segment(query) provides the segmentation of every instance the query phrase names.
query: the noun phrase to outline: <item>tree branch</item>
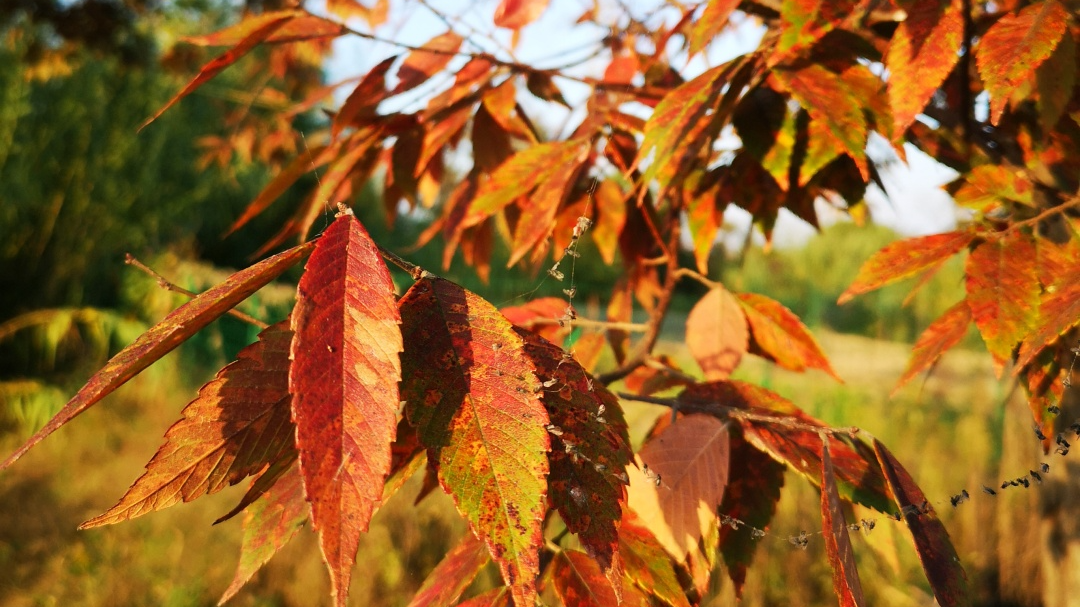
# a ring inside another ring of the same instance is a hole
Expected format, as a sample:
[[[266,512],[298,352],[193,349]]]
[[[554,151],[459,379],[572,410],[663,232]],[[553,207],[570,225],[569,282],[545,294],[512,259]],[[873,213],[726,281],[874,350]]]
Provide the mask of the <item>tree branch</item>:
[[[164,278],[163,276],[141,262],[129,253],[125,253],[125,264],[130,265],[136,268],[154,278],[158,285],[165,290],[181,294],[191,298],[195,298],[198,294],[178,286]],[[226,312],[239,320],[263,329],[268,328],[268,324],[247,314],[235,309],[231,309]]]

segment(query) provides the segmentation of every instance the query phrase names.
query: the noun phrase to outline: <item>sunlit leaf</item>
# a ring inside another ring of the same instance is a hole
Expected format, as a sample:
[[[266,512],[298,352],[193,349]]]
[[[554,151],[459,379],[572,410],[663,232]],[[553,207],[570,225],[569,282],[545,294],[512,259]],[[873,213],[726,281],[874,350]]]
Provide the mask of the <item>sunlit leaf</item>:
[[[158,118],[173,105],[213,77],[245,55],[277,31],[288,22],[295,18],[295,13],[289,12],[284,14],[280,14],[260,25],[228,51],[203,66],[199,74],[171,99],[140,125],[139,130],[141,130]]]
[[[584,154],[579,154],[560,166],[546,179],[540,182],[533,193],[521,202],[521,215],[518,220],[511,247],[511,252],[506,266],[510,267],[539,246],[542,240],[549,236],[555,225],[556,214],[570,192],[586,158]],[[563,254],[557,251],[557,256]]]
[[[293,337],[286,322],[281,322],[261,332],[258,341],[240,351],[238,359],[220,371],[216,378],[202,387],[197,398],[183,409],[183,418],[168,430],[165,443],[148,463],[146,471],[110,510],[81,524],[82,529],[123,521],[179,503],[187,502],[237,483],[275,461],[287,450],[293,450],[294,427],[291,422],[288,389],[289,345]]]
[[[618,184],[613,180],[608,179],[600,182],[592,196],[596,207],[595,221],[590,233],[603,261],[609,265],[613,264],[618,246],[618,237],[626,222],[626,195]]]
[[[892,243],[875,253],[864,263],[854,281],[840,296],[837,300],[839,304],[844,304],[860,294],[865,293],[916,275],[924,271],[939,267],[953,255],[968,245],[974,239],[974,234],[966,231],[956,231],[947,233],[906,239]]]
[[[801,372],[807,368],[820,369],[839,381],[839,377],[833,369],[825,354],[809,330],[794,313],[778,302],[763,295],[751,293],[739,293],[737,296],[747,319],[751,334],[749,352],[766,358],[773,361],[782,368]]]
[[[568,304],[565,299],[557,297],[540,297],[520,305],[501,308],[501,312],[512,324],[535,333],[547,340],[559,344],[568,332],[566,328],[559,326],[558,320],[565,316]]]
[[[516,30],[520,29],[536,20],[548,6],[549,0],[501,0],[494,14],[493,21],[496,26]]]
[[[479,571],[490,559],[485,545],[471,533],[466,533],[461,542],[450,551],[428,576],[410,602],[408,607],[448,607],[456,603],[461,594],[472,582]]]
[[[791,52],[808,48],[830,31],[839,25],[841,21],[849,16],[857,3],[852,0],[783,0],[780,4],[780,34],[776,49],[777,55],[784,56]]]
[[[536,336],[522,331],[526,354],[533,363],[544,388],[541,397],[549,415],[551,440],[549,488],[549,498],[569,530],[577,535],[583,547],[597,562],[604,574],[615,580],[622,578],[618,558],[618,529],[626,496],[624,470],[633,458],[626,423],[617,397],[598,383],[594,383],[574,358],[564,358],[562,349]]]
[[[975,52],[976,63],[990,97],[990,122],[997,124],[1012,94],[1019,85],[1032,77],[1039,66],[1050,57],[1068,29],[1069,11],[1056,0],[1046,0],[1028,5],[1015,14],[1007,14],[1001,17],[981,38]]]
[[[606,607],[624,604],[628,607],[649,607],[649,601],[637,588],[628,585],[617,592],[596,563],[585,554],[575,550],[563,550],[556,555],[552,564],[552,578],[555,591],[565,607]],[[622,577],[617,582],[622,585]]]
[[[867,604],[863,593],[841,501],[837,491],[835,477],[828,442],[823,441],[821,483],[821,507],[823,527],[823,533],[827,555],[833,570],[833,586],[841,607],[851,607]]]
[[[938,603],[944,607],[970,604],[971,597],[966,574],[944,526],[939,520],[933,507],[905,469],[881,443],[874,439],[873,447],[890,488],[910,530],[925,573]]]
[[[1080,273],[1074,267],[1059,275],[1039,305],[1038,322],[1030,334],[1024,337],[1024,342],[1020,350],[1015,370],[1017,373],[1031,363],[1041,350],[1054,344],[1060,336],[1080,322]]]
[[[1021,170],[998,165],[983,165],[973,168],[965,178],[965,184],[952,196],[958,205],[986,212],[988,208],[1004,199],[1034,207],[1034,186]]]
[[[232,275],[224,282],[197,296],[175,310],[107,362],[47,424],[0,464],[0,470],[8,467],[35,445],[182,343],[187,339],[306,257],[314,247],[314,243],[305,243],[262,261]]]
[[[967,298],[972,318],[979,329],[992,356],[996,374],[1000,377],[1004,366],[1012,357],[1015,346],[1037,328],[1039,323],[1040,288],[1037,274],[1031,264],[1037,257],[1032,237],[1016,229],[979,245],[970,253],[965,267]]]
[[[291,317],[294,334],[289,381],[300,469],[322,551],[330,571],[333,593],[339,606],[345,604],[359,540],[382,496],[384,482],[391,466],[391,444],[394,440],[399,403],[398,382],[401,376],[400,355],[402,344],[393,283],[374,243],[350,212],[338,217],[318,242],[299,284],[297,302]]]
[[[334,159],[340,150],[341,141],[329,146],[323,145],[313,146],[304,150],[278,173],[260,192],[257,196],[245,209],[241,215],[230,227],[226,233],[231,234],[260,214],[267,208],[303,175],[316,169]]]
[[[512,605],[511,595],[508,587],[501,587],[489,590],[477,596],[464,601],[458,604],[458,607],[507,607]]]
[[[785,466],[747,442],[739,428],[729,428],[730,442],[730,460],[735,463],[730,468],[728,482],[719,512],[747,524],[736,530],[726,525],[719,529],[719,547],[726,566],[726,570],[733,583],[736,597],[741,596],[745,584],[747,571],[760,540],[753,537],[748,526],[764,530],[768,525],[776,511],[784,481]]]
[[[694,21],[689,37],[689,52],[692,56],[705,48],[724,28],[728,23],[728,19],[733,11],[739,6],[739,0],[713,0],[706,3],[704,9],[699,17]]]
[[[620,554],[623,561],[626,578],[636,587],[647,594],[655,597],[670,607],[691,607],[680,585],[670,558],[664,549],[649,530],[642,525],[642,521],[627,514],[620,527]]]
[[[537,393],[542,387],[525,352],[524,344],[510,323],[493,306],[478,296],[446,280],[427,275],[415,284],[400,301],[406,350],[403,360],[403,394],[409,418],[438,469],[440,481],[476,533],[483,539],[511,589],[519,607],[533,604],[536,594],[535,580],[539,572],[539,548],[542,543],[541,524],[545,507],[550,443],[545,428],[550,419]]]
[[[962,340],[971,322],[971,309],[966,300],[962,300],[953,306],[927,327],[912,346],[912,355],[904,372],[893,390],[893,395],[905,384],[917,375],[932,367],[944,353]]]
[[[737,298],[720,285],[711,290],[694,305],[686,319],[685,343],[704,373],[707,380],[726,379],[738,366],[748,347],[749,334],[747,320]]]
[[[949,74],[960,58],[959,51],[963,38],[964,21],[961,0],[924,0],[910,4],[906,19],[900,22],[891,40],[884,62],[889,71],[888,93],[894,116],[894,138],[902,138],[905,132]]]
[[[266,493],[256,500],[245,511],[243,522],[244,530],[240,560],[233,580],[217,604],[221,605],[230,600],[262,566],[293,538],[306,522],[309,514],[309,508],[304,496],[302,479],[298,468],[294,465],[289,468]]]
[[[287,22],[264,39],[265,43],[281,43],[340,36],[348,31],[343,24],[299,10],[293,10],[271,11],[247,18],[237,24],[209,34],[194,36],[186,36],[180,39],[190,44],[201,46],[235,46],[261,28],[282,18],[288,18]]]
[[[445,67],[456,54],[463,41],[462,37],[454,31],[448,31],[433,38],[420,47],[409,54],[399,68],[397,74],[399,82],[393,91],[394,95],[411,89],[423,83]]]
[[[716,518],[716,509],[720,505],[728,479],[729,441],[727,425],[713,416],[703,415],[686,415],[645,444],[638,454],[643,464],[640,469],[633,466],[627,470],[630,477],[629,504],[668,552],[681,561],[687,553],[701,538]]]
[[[826,126],[828,131],[844,148],[847,154],[855,161],[864,180],[869,178],[865,152],[868,131],[865,117],[858,97],[854,95],[840,76],[817,64],[811,64],[801,69],[793,71],[778,70],[772,73],[790,91],[792,95],[809,114],[814,121],[820,121]]]
[[[370,118],[374,114],[380,102],[389,95],[385,80],[387,72],[397,60],[397,56],[391,56],[372,67],[364,76],[344,102],[334,118],[332,132],[335,137],[345,128],[354,125],[362,118]]]

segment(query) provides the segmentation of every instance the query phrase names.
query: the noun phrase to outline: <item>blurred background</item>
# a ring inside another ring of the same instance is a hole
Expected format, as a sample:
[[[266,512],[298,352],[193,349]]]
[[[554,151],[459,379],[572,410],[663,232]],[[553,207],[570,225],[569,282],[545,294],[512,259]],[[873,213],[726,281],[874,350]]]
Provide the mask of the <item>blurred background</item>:
[[[0,3],[0,448],[7,453],[48,420],[103,362],[185,299],[123,262],[128,252],[183,288],[200,292],[245,265],[316,181],[306,176],[253,225],[226,237],[226,230],[283,162],[297,154],[296,140],[254,141],[224,154],[219,143],[246,136],[235,110],[259,111],[261,106],[233,94],[246,85],[244,69],[228,70],[138,134],[137,126],[176,92],[208,55],[171,45],[181,35],[213,30],[236,16],[236,3],[213,0],[138,2],[32,0]],[[901,236],[887,228],[838,222],[819,235],[777,242],[769,252],[757,245],[715,250],[710,274],[734,290],[768,294],[794,311],[813,329],[845,384],[818,373],[788,373],[756,360],[745,360],[737,376],[773,389],[834,426],[857,425],[889,446],[934,501],[972,579],[980,605],[1039,605],[1046,486],[1003,491],[993,500],[978,491],[1048,461],[1062,474],[1064,462],[1041,459],[1020,394],[994,379],[987,356],[974,332],[926,378],[888,395],[906,365],[910,345],[925,327],[964,295],[960,261],[951,262],[905,306],[911,283],[886,288],[838,308],[835,302],[869,254]],[[0,606],[212,605],[231,580],[239,550],[240,519],[212,528],[210,523],[236,502],[242,486],[117,526],[77,532],[76,525],[112,505],[139,474],[195,391],[256,335],[256,328],[225,317],[0,474]],[[413,507],[419,484],[414,478],[377,517],[361,545],[350,601],[355,605],[403,605],[466,528],[446,497],[437,492]],[[820,529],[817,489],[795,474],[788,474],[778,515],[755,558],[744,596],[746,605],[827,605],[835,601],[822,541],[800,551],[783,538]],[[882,520],[873,532],[854,537],[860,570],[871,605],[927,605],[933,601],[904,527]],[[233,600],[234,605],[304,606],[328,595],[328,580],[312,534],[304,531]],[[504,269],[507,251],[497,251],[486,283],[457,259],[445,274],[497,303],[509,304],[559,289],[526,272]],[[404,253],[426,226],[405,216],[388,226],[376,182],[360,188],[353,203],[375,240]],[[575,270],[583,301],[604,301],[618,274],[586,240]],[[269,323],[286,318],[294,297],[295,273],[244,302],[241,310]],[[682,344],[681,318],[701,293],[687,282],[666,328],[662,351],[693,368]],[[662,411],[645,405],[626,405],[637,441]],[[432,270],[441,268],[442,244],[437,238],[407,257]],[[721,573],[709,604],[730,605],[733,591]],[[286,126],[304,132],[319,115],[294,116]],[[966,487],[974,499],[953,510],[948,498]],[[476,586],[495,584],[498,573],[487,569]]]

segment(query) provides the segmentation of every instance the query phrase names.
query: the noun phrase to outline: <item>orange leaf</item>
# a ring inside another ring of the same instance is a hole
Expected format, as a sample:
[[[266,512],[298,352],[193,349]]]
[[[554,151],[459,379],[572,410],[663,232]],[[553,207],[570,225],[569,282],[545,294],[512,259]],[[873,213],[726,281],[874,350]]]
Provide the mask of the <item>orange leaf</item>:
[[[997,124],[1011,96],[1019,85],[1030,79],[1040,65],[1050,57],[1068,29],[1069,11],[1056,0],[1046,0],[1031,4],[1016,14],[1007,14],[999,19],[980,39],[975,55],[979,71],[990,97],[990,119],[992,124]]]
[[[349,95],[334,118],[332,132],[334,138],[346,127],[356,125],[361,119],[372,117],[380,102],[388,96],[389,92],[386,87],[385,76],[398,57],[392,56],[385,59],[375,66],[366,74]]]
[[[749,334],[746,317],[738,299],[721,286],[717,286],[698,301],[687,316],[685,327],[685,343],[709,380],[718,380],[727,378],[738,366],[748,347]]]
[[[210,34],[182,37],[182,41],[199,46],[235,46],[260,28],[281,18],[289,18],[287,22],[263,41],[267,43],[281,43],[340,36],[347,32],[347,28],[342,24],[299,10],[289,10],[268,12],[245,19],[239,23]]]
[[[998,165],[984,165],[973,168],[965,177],[965,184],[952,196],[958,205],[985,212],[994,205],[999,204],[1002,199],[1020,203],[1030,207],[1035,207],[1033,194],[1034,186],[1021,170],[1013,169]]]
[[[868,292],[913,276],[928,269],[940,267],[948,258],[968,245],[974,239],[974,234],[964,231],[956,231],[947,233],[906,239],[888,245],[874,254],[864,263],[854,281],[838,298],[838,304],[843,304],[860,294]]]
[[[318,145],[305,150],[295,158],[273,178],[270,182],[245,209],[239,218],[227,230],[226,235],[231,234],[260,214],[303,175],[331,161],[339,153],[341,143],[337,142],[329,146],[325,145]]]
[[[783,368],[800,372],[808,368],[820,369],[839,381],[842,381],[831,366],[827,357],[808,329],[795,314],[778,302],[760,294],[742,293],[737,295],[751,332],[749,352],[767,358]]]
[[[694,22],[693,27],[688,37],[689,41],[689,54],[694,55],[711,43],[727,24],[731,14],[739,5],[739,0],[712,0],[706,4],[699,18]]]
[[[840,76],[816,63],[795,71],[776,70],[772,73],[791,93],[794,98],[810,115],[814,121],[820,121],[826,126],[829,133],[842,145],[846,152],[855,162],[864,180],[870,179],[865,154],[868,130],[865,117],[858,98]]]
[[[398,382],[401,376],[400,355],[402,343],[393,283],[374,243],[351,213],[341,214],[319,240],[299,284],[297,302],[291,316],[294,333],[289,380],[300,468],[323,555],[330,571],[332,591],[338,605],[345,605],[360,534],[366,530],[372,513],[381,500],[384,483],[389,472],[399,404]]]
[[[501,0],[495,12],[493,21],[496,26],[514,30],[518,30],[538,19],[548,6],[549,0]]]
[[[543,240],[548,237],[555,226],[556,215],[572,188],[587,156],[584,152],[556,169],[550,177],[539,184],[534,192],[520,202],[521,212],[514,234],[510,256],[507,262],[507,267],[511,267],[527,254],[537,249]]]
[[[821,486],[821,508],[826,551],[833,570],[833,586],[841,607],[852,607],[866,604],[844,515],[843,507],[836,486],[835,475],[829,450],[828,441],[824,441],[822,453]]]
[[[1062,335],[1080,322],[1080,272],[1072,269],[1066,273],[1059,275],[1053,286],[1043,298],[1039,306],[1038,321],[1034,330],[1024,337],[1014,372],[1020,372],[1035,359],[1043,349],[1052,345]]]
[[[717,239],[717,234],[723,219],[723,210],[720,204],[726,204],[726,200],[721,202],[718,198],[720,181],[717,177],[717,173],[713,171],[707,173],[702,171],[690,174],[684,184],[682,195],[689,230],[693,246],[694,255],[698,270],[702,274],[708,275],[708,261]]]
[[[275,17],[260,26],[245,37],[231,49],[203,66],[199,74],[178,93],[155,113],[141,124],[138,129],[140,131],[163,114],[166,110],[224,69],[237,61],[295,17],[295,13],[290,12]]]
[[[662,601],[670,607],[691,607],[676,576],[671,560],[664,549],[650,531],[642,525],[642,521],[627,511],[620,527],[620,553],[624,562],[626,578],[643,592]]]
[[[510,595],[507,587],[499,587],[487,591],[479,595],[459,603],[457,607],[508,607],[512,604]]]
[[[563,550],[556,555],[552,564],[552,578],[555,591],[565,607],[607,607],[615,605],[625,605],[629,607],[647,607],[651,604],[643,593],[632,587],[616,590],[595,562],[584,553],[574,550]],[[621,576],[616,583],[623,585]]]
[[[108,361],[50,421],[0,464],[0,471],[8,467],[35,445],[175,348],[217,318],[221,316],[307,256],[315,243],[305,243],[269,258],[231,275],[226,281],[195,297],[175,310]]]
[[[106,512],[83,523],[81,529],[116,523],[216,492],[235,484],[280,458],[285,451],[292,451],[294,429],[289,416],[290,397],[288,392],[289,346],[293,335],[284,321],[264,330],[257,341],[240,351],[238,359],[220,371],[215,378],[200,389],[198,397],[183,409],[183,419],[173,425],[166,434],[166,441],[146,466],[146,471],[131,487],[118,503]]]
[[[565,316],[568,304],[566,300],[556,297],[542,297],[527,302],[519,306],[513,306],[502,308],[501,313],[514,325],[533,332],[554,343],[560,343],[569,331],[553,322]],[[537,324],[536,320],[545,320],[550,322]]]
[[[1039,318],[1040,288],[1037,272],[1032,262],[1037,259],[1036,249],[1030,236],[1016,230],[1007,233],[1000,238],[980,244],[970,254],[965,267],[967,298],[972,318],[979,329],[992,356],[995,372],[1000,377],[1005,363],[1012,358],[1014,348],[1040,325]]]
[[[596,207],[596,219],[593,227],[590,231],[593,240],[604,262],[609,265],[614,263],[616,251],[618,247],[618,238],[626,222],[626,196],[620,186],[614,180],[608,179],[600,182],[595,191],[593,197]]]
[[[727,425],[713,416],[696,414],[682,417],[643,446],[639,454],[644,466],[627,468],[630,476],[629,504],[668,552],[681,561],[716,520],[716,509],[720,505],[727,482],[729,461],[729,439]]]
[[[479,541],[472,533],[466,533],[461,542],[450,551],[428,576],[410,602],[408,607],[448,607],[455,604],[462,592],[466,590],[482,567],[489,562],[489,556],[483,542]]]
[[[618,528],[626,498],[624,470],[633,458],[627,426],[617,397],[600,384],[595,384],[575,358],[565,358],[562,349],[532,334],[518,330],[525,341],[525,353],[533,363],[543,386],[542,399],[549,415],[552,449],[550,453],[549,498],[569,530],[577,535],[582,545],[613,583],[620,579],[622,570],[618,556]]]
[[[292,539],[307,521],[309,514],[308,505],[304,498],[302,478],[297,467],[293,465],[279,478],[275,484],[246,510],[243,522],[243,535],[240,560],[233,580],[219,601],[219,606],[230,600],[264,564]]]
[[[780,5],[780,35],[776,50],[777,55],[782,57],[794,51],[808,48],[839,24],[842,20],[850,15],[857,3],[851,0],[783,0]]]
[[[964,27],[962,0],[924,0],[910,4],[905,21],[901,21],[890,43],[884,62],[889,71],[888,94],[895,122],[893,136],[900,141],[905,132],[958,62]]]
[[[484,540],[512,591],[517,607],[532,606],[535,600],[546,493],[550,444],[545,426],[549,423],[548,415],[536,393],[542,388],[525,352],[524,344],[509,322],[489,302],[449,281],[425,274],[400,300],[405,346],[402,392],[408,415],[439,474],[439,480],[475,533]]]
[[[463,41],[462,37],[453,31],[448,31],[431,39],[418,49],[411,52],[406,58],[398,70],[397,74],[399,81],[392,94],[398,94],[411,89],[425,82],[431,77],[444,68],[456,54]]]
[[[966,574],[946,530],[920,488],[915,483],[906,470],[880,442],[873,440],[873,447],[897,505],[904,514],[907,525],[912,534],[916,549],[928,580],[938,602],[943,607],[970,604],[970,591]]]
[[[1036,69],[1036,86],[1038,93],[1038,104],[1044,133],[1052,131],[1069,104],[1076,82],[1077,60],[1076,42],[1072,31],[1067,28],[1060,42],[1049,57]]]
[[[912,347],[912,356],[904,373],[891,393],[895,395],[900,388],[918,374],[932,367],[945,352],[955,346],[965,335],[971,320],[971,309],[966,300],[962,300],[953,306],[927,327]]]

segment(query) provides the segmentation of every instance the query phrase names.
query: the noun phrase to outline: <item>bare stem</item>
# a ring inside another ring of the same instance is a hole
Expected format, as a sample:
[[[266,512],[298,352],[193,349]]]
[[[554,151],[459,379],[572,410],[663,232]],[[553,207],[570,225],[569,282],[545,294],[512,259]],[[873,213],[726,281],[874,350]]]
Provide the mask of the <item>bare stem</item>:
[[[606,329],[611,330],[621,330],[631,332],[644,332],[648,330],[648,324],[640,323],[609,321],[604,321],[580,317],[573,320],[573,325],[582,327]],[[536,326],[541,326],[560,325],[566,322],[565,320],[556,318],[535,318],[518,325],[526,329],[530,329]]]
[[[390,251],[381,246],[377,245],[378,249],[383,257],[410,275],[414,280],[419,280],[425,271],[422,267],[407,261]]]
[[[184,295],[190,298],[195,298],[198,294],[178,286],[172,283],[155,271],[141,262],[128,252],[125,257],[125,263],[134,267],[154,278],[160,287],[166,290]],[[247,314],[235,309],[230,309],[227,313],[240,320],[247,323],[263,329],[267,328],[268,324]]]

